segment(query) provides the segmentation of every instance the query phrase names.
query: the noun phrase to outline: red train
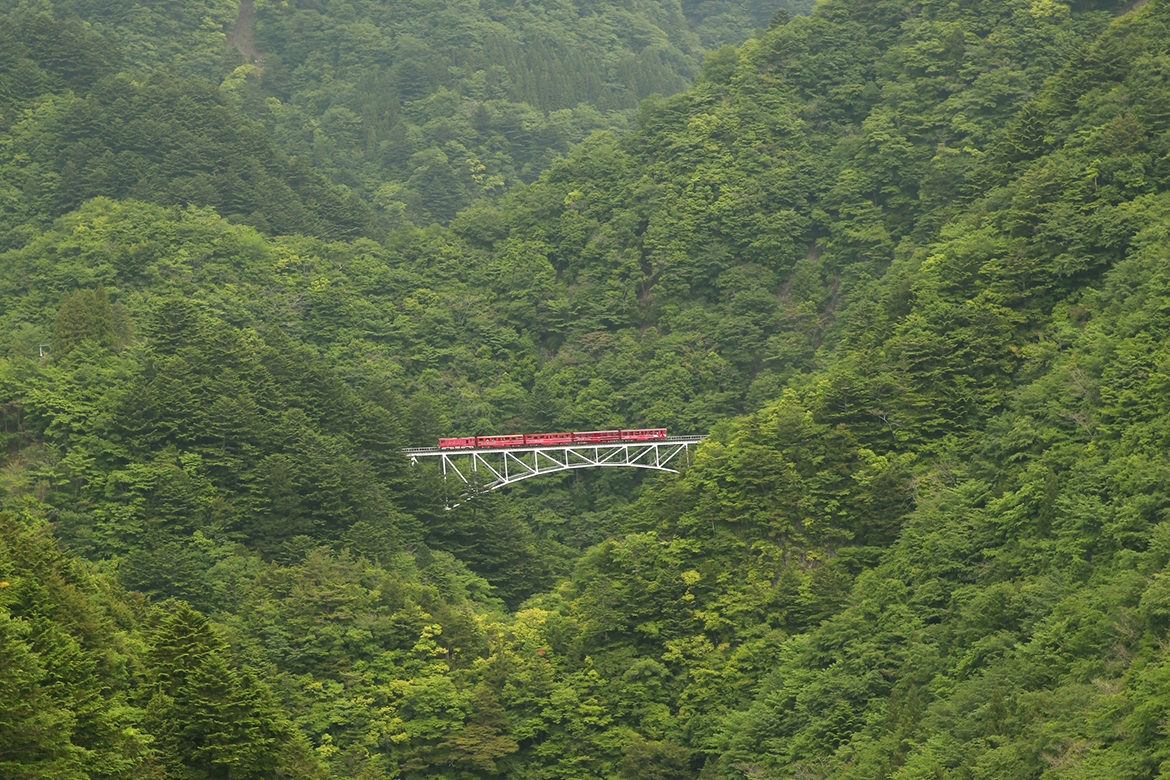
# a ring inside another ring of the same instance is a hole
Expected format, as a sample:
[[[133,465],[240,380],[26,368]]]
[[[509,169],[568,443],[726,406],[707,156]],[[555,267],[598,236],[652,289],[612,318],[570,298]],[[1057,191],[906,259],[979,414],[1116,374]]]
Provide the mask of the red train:
[[[499,448],[567,444],[652,441],[664,439],[668,436],[665,427],[654,429],[630,429],[578,432],[526,434],[515,434],[442,438],[437,441],[439,449],[482,448],[486,447]]]

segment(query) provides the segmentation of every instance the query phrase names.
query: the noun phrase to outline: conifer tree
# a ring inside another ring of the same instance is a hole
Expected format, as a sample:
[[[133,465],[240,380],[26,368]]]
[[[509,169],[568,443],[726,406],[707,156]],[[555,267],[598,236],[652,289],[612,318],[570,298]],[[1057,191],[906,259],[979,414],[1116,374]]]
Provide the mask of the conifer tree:
[[[75,715],[52,701],[45,687],[47,673],[26,640],[27,626],[9,618],[6,609],[0,612],[0,775],[6,778],[65,777],[81,770],[83,751],[69,741]]]
[[[280,730],[276,715],[265,701],[258,682],[231,669],[225,657],[226,646],[203,616],[182,602],[176,602],[156,632],[152,659],[156,665],[157,691],[148,708],[150,726],[159,737],[158,745],[167,766],[195,769],[194,777],[243,779],[274,777],[278,760]]]
[[[116,344],[117,336],[112,308],[103,285],[99,285],[95,291],[77,290],[64,301],[57,314],[52,344],[52,350],[55,357],[62,358],[84,341],[91,340],[106,348],[111,348]]]

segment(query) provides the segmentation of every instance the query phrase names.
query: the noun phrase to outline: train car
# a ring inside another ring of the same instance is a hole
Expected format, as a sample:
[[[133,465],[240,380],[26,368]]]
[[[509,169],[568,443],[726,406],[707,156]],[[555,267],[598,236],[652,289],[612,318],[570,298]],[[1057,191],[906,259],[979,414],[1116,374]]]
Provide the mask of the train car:
[[[667,438],[667,432],[665,428],[660,429],[624,429],[620,432],[622,441],[648,441],[661,440]]]
[[[631,429],[573,432],[526,434],[516,434],[439,438],[438,449],[492,448],[503,448],[525,446],[540,446],[560,444],[591,444],[615,442],[637,442],[661,440],[667,438],[667,429]]]
[[[533,445],[568,444],[573,442],[573,433],[551,433],[529,434],[525,434],[525,445]]]
[[[621,430],[607,430],[603,431],[573,432],[573,443],[593,443],[617,441],[621,441]]]
[[[508,435],[476,436],[476,442],[478,447],[498,448],[521,446],[525,445],[525,434],[512,434]]]

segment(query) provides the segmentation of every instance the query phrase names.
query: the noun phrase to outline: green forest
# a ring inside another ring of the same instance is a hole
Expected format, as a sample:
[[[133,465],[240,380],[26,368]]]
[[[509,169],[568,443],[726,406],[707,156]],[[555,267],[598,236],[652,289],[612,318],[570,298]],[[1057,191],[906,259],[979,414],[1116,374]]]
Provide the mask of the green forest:
[[[487,0],[434,3],[358,0],[0,0],[0,777],[16,780],[423,780],[863,780],[1154,780],[1170,776],[1170,21],[1170,0],[816,0]],[[543,476],[497,492],[462,488],[401,453],[444,436],[648,426],[707,436],[680,475],[606,468]]]
[[[0,129],[19,124],[12,136],[20,166],[0,179],[21,190],[21,179],[39,179],[11,217],[0,206],[0,226],[15,228],[40,215],[40,227],[97,194],[182,204],[195,201],[274,233],[322,232],[339,239],[409,220],[420,225],[446,221],[477,200],[495,201],[515,183],[532,181],[557,157],[596,130],[626,131],[635,123],[640,100],[652,95],[678,93],[691,83],[707,50],[738,42],[770,24],[811,8],[811,0],[649,0],[583,4],[563,0],[432,3],[334,0],[199,0],[176,2],[66,0],[58,3],[2,0],[5,19]],[[30,116],[8,101],[15,96],[37,98]],[[368,204],[366,214],[347,201],[352,194]],[[288,167],[292,182],[273,175]]]

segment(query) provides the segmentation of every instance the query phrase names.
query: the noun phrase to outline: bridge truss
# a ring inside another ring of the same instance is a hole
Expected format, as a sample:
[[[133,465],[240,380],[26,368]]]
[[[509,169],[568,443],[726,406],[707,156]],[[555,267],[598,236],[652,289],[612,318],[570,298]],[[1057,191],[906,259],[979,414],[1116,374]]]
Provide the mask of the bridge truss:
[[[648,442],[620,442],[496,448],[452,449],[424,448],[408,449],[403,451],[410,459],[412,466],[427,458],[438,458],[445,479],[454,478],[471,487],[474,483],[480,490],[494,490],[537,476],[569,470],[604,467],[638,468],[678,473],[679,467],[689,463],[693,449],[705,436],[681,436]]]

